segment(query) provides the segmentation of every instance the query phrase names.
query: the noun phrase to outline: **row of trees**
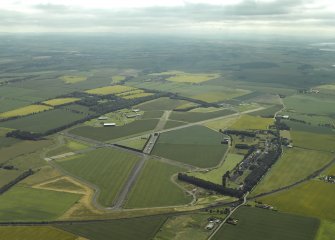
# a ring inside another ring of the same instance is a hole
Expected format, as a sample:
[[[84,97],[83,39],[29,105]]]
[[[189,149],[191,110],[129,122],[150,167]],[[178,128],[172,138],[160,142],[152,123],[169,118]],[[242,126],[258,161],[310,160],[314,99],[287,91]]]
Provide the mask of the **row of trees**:
[[[221,133],[222,131],[224,134],[231,135],[240,135],[250,137],[256,137],[256,133],[248,131],[238,130],[232,130],[228,129],[223,131],[221,129]]]
[[[3,186],[0,189],[0,194],[2,194],[7,191],[16,184],[24,179],[29,176],[35,173],[34,172],[32,169],[30,169],[26,171],[21,174],[16,178]]]

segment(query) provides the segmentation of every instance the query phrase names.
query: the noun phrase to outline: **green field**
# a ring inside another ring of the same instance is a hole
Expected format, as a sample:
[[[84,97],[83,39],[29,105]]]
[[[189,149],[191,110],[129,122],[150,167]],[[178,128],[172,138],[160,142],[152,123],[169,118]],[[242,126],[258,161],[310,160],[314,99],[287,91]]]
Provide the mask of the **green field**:
[[[85,154],[70,158],[69,160],[64,160],[57,162],[60,166],[70,173],[94,184],[100,188],[100,194],[98,199],[101,204],[105,206],[111,206],[114,200],[133,167],[138,159],[136,155],[110,148],[102,148],[97,150],[89,152]]]
[[[145,240],[152,239],[159,230],[161,226],[166,220],[166,216],[154,216],[150,217],[134,218],[128,219],[112,220],[104,222],[90,223],[68,224],[56,225],[56,227],[60,228],[66,231],[72,232],[74,234],[82,236],[91,240],[122,240],[120,239],[129,240]]]
[[[79,120],[85,117],[85,115],[72,112],[61,109],[57,109],[53,110],[46,111],[41,113],[28,116],[0,123],[0,127],[5,127],[27,131],[36,132],[42,133],[47,131],[53,129],[66,125]]]
[[[165,133],[161,134],[158,141],[153,150],[153,154],[159,156],[178,161],[188,164],[194,165],[200,167],[214,167],[219,163],[227,149],[227,145],[222,145],[221,143],[222,137],[221,133],[216,132],[212,130],[202,126],[195,126],[186,128]]]
[[[157,73],[151,74],[149,75],[158,76],[168,76],[167,80],[170,81],[175,82],[194,83],[200,83],[208,81],[220,77],[220,74],[214,74],[198,73],[196,74],[192,73],[188,73],[180,71],[166,71],[168,72]]]
[[[86,79],[88,78],[84,76],[72,75],[67,75],[60,77],[61,80],[67,84],[71,84],[78,83],[84,81],[88,80]]]
[[[243,155],[233,154],[227,154],[227,156],[221,166],[215,169],[208,172],[192,172],[187,175],[193,176],[218,184],[222,184],[222,177],[227,171],[231,171],[236,165],[242,161],[244,156]]]
[[[28,105],[32,103],[29,101],[18,100],[9,98],[1,98],[0,101],[0,112],[6,112],[15,109],[23,107]]]
[[[249,130],[247,129],[253,130],[257,129],[261,130],[265,130],[268,129],[269,125],[273,124],[274,123],[274,119],[272,118],[267,118],[257,117],[250,115],[242,115],[235,123],[230,126],[231,129],[244,130]]]
[[[275,113],[276,113],[282,109],[284,107],[281,105],[273,105],[275,106],[271,106],[265,109],[260,110],[255,112],[250,113],[249,115],[265,117],[274,117]]]
[[[52,240],[75,240],[79,237],[75,235],[56,228],[48,226],[2,226],[4,227],[0,227],[0,239],[3,240],[35,240],[39,239]]]
[[[173,128],[187,124],[185,122],[175,121],[168,120],[165,125],[164,128],[164,129],[168,129]]]
[[[117,144],[128,147],[133,148],[139,150],[143,150],[147,141],[149,137],[149,136],[147,137],[139,137],[123,140],[124,141],[117,142]]]
[[[161,206],[173,206],[186,204],[191,201],[191,197],[186,195],[178,186],[171,181],[171,176],[176,173],[184,170],[181,168],[163,163],[156,160],[147,161],[144,169],[141,173],[137,182],[132,191],[126,204],[126,208],[158,207]]]
[[[85,137],[90,138],[101,141],[105,141],[112,140],[129,136],[134,135],[152,130],[157,126],[158,120],[156,119],[150,119],[148,120],[138,120],[123,126],[111,127],[96,128],[88,126],[84,126],[76,128],[70,131],[70,133]]]
[[[140,104],[134,107],[141,109],[140,110],[146,111],[163,110],[171,110],[182,104],[189,103],[189,102],[181,100],[171,99],[166,97],[162,97],[164,98],[161,98],[153,100]]]
[[[335,221],[335,204],[334,200],[335,196],[334,185],[317,180],[313,180],[302,184],[283,192],[281,192],[264,197],[258,199],[258,200],[271,205],[277,208],[281,211],[295,213],[301,215],[311,216],[326,220]]]
[[[202,240],[206,239],[211,232],[205,229],[205,228],[208,223],[208,217],[211,215],[203,214],[188,214],[190,215],[173,216],[168,219],[157,234],[154,239],[157,240],[168,240],[172,239],[177,240],[186,240],[190,239],[195,240]]]
[[[222,119],[208,122],[203,125],[205,126],[212,129],[219,131],[221,129],[226,129],[228,128],[236,122],[238,118],[238,116],[232,116],[234,117],[229,117]]]
[[[197,95],[192,95],[190,96],[191,98],[199,100],[210,103],[214,103],[230,99],[241,96],[248,93],[248,91],[239,89],[226,89],[228,88],[225,89],[220,91],[217,91],[213,90],[208,92],[196,94]]]
[[[48,151],[47,156],[54,156],[65,153],[81,150],[89,147],[89,146],[83,143],[73,140],[68,139],[64,139],[64,145],[61,146],[54,149],[50,151]]]
[[[293,145],[298,147],[311,149],[323,151],[334,151],[335,133],[334,135],[326,134],[319,134],[306,132],[296,131],[291,131],[291,136],[293,141]]]
[[[320,227],[318,231],[317,236],[315,240],[333,240],[333,239],[335,235],[335,222],[323,221],[321,221]]]
[[[138,90],[135,88],[122,85],[114,85],[112,86],[108,86],[92,89],[86,91],[86,93],[98,95],[103,95],[116,94],[130,91],[134,90]]]
[[[142,117],[143,119],[156,118],[161,118],[164,112],[165,111],[161,111],[157,110],[155,111],[145,111]]]
[[[70,181],[65,178],[61,178],[61,179],[51,181],[41,185],[43,189],[44,188],[47,188],[63,190],[74,191],[82,191],[82,189],[79,185],[75,184],[74,183]]]
[[[5,119],[15,117],[19,117],[37,113],[49,110],[53,109],[51,108],[53,107],[42,105],[31,105],[12,110],[6,112],[0,113],[0,119]]]
[[[196,122],[210,119],[228,115],[235,113],[235,112],[229,109],[225,109],[221,110],[207,113],[195,112],[172,112],[170,116],[170,120],[182,121],[187,122]]]
[[[56,106],[63,105],[75,102],[81,100],[78,98],[55,98],[57,99],[53,99],[42,102],[43,104],[51,106]]]
[[[226,224],[217,232],[213,239],[218,240],[258,240],[262,239],[281,240],[314,240],[316,234],[319,226],[319,222],[317,219],[297,216],[293,215],[280,213],[272,211],[248,207],[243,207],[233,214],[233,218],[239,220],[237,226]]]
[[[303,149],[294,148],[292,149],[286,149],[281,157],[269,171],[259,184],[257,186],[252,193],[252,195],[256,195],[261,193],[268,192],[272,190],[287,186],[305,178],[310,175],[317,170],[321,168],[329,162],[334,158],[334,154],[329,153],[325,152],[315,151]]]
[[[44,190],[36,189],[25,187],[16,186],[4,194],[0,196],[0,221],[28,221],[49,220],[53,220],[58,218],[64,213],[74,204],[79,200],[81,196],[77,194]]]

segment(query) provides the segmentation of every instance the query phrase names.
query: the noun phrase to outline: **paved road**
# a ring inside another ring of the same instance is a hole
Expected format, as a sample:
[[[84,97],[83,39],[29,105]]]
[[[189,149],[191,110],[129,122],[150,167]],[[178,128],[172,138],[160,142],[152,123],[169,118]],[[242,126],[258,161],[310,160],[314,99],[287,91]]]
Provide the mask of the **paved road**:
[[[211,240],[214,236],[226,222],[232,215],[237,209],[244,205],[247,201],[247,197],[249,193],[248,191],[244,196],[243,201],[242,203],[241,203],[232,210],[230,212],[222,222],[208,238],[208,240]]]

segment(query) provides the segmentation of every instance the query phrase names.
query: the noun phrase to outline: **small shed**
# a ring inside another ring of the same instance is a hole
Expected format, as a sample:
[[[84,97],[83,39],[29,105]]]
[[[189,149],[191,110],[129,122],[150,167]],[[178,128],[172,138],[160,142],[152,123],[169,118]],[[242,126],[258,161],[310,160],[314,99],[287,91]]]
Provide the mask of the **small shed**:
[[[112,127],[116,126],[116,123],[104,123],[103,126],[106,127]]]

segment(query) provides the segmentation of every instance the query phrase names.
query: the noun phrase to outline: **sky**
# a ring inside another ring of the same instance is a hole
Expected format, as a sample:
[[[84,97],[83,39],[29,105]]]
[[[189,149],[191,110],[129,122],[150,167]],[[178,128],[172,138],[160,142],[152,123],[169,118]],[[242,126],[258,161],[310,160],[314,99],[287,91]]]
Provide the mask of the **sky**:
[[[196,33],[201,34],[234,33],[246,33],[250,34],[265,33],[296,35],[316,35],[335,36],[335,0],[0,0],[0,32],[20,33],[25,32],[106,32],[163,33]]]

